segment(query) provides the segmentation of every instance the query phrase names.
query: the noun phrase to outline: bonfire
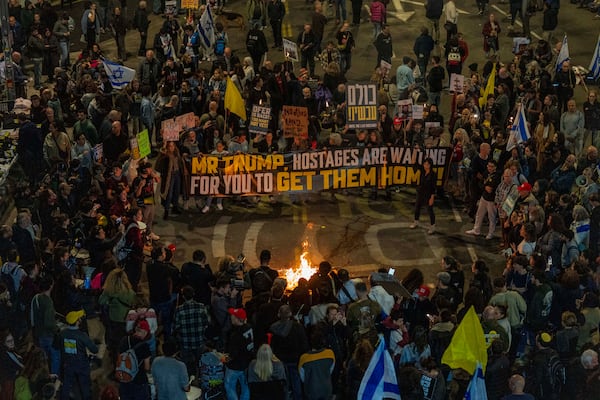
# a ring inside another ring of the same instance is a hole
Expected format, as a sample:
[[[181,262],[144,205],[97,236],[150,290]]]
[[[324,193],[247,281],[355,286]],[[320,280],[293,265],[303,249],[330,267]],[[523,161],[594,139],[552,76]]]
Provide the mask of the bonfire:
[[[308,249],[308,241],[304,241],[302,244],[302,248],[303,250],[299,262],[297,266],[293,266],[285,270],[285,278],[287,282],[287,288],[291,290],[298,286],[298,281],[302,278],[309,280],[314,274],[318,272],[318,268],[312,265],[311,264],[308,258],[309,254]]]

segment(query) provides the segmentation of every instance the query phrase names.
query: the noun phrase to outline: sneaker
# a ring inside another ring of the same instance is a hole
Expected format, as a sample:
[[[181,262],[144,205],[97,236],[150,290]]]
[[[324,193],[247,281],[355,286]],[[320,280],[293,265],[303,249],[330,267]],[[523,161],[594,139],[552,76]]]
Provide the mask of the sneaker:
[[[476,230],[472,229],[465,232],[465,233],[469,235],[478,236],[480,235],[480,233],[475,231]]]
[[[206,213],[210,210],[209,206],[204,206],[201,211],[205,214]]]
[[[411,229],[415,229],[418,225],[418,221],[414,221],[411,225],[409,225],[410,230]]]
[[[154,240],[160,240],[160,236],[156,235],[155,233],[151,232],[148,236],[149,239]]]
[[[217,204],[217,209],[219,210],[223,210],[223,208],[222,204]]]
[[[430,225],[430,226],[427,232],[428,235],[431,235],[435,233],[435,225]]]
[[[487,234],[485,238],[487,240],[492,240],[494,238],[493,234]]]

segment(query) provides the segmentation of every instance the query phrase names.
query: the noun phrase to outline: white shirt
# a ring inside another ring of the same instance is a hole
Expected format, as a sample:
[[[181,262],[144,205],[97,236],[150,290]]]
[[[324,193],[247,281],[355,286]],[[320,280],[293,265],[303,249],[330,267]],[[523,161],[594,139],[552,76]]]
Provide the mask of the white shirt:
[[[448,1],[444,7],[444,10],[447,22],[451,22],[455,24],[457,24],[458,17],[458,13],[454,2],[452,1]]]

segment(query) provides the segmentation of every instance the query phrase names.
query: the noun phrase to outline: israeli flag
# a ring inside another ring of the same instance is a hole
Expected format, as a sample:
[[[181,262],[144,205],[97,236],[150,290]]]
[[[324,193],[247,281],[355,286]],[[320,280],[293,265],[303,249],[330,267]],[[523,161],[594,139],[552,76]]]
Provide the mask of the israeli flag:
[[[211,48],[215,42],[215,35],[214,22],[210,4],[207,4],[206,8],[199,21],[197,29],[203,42],[206,47]]]
[[[484,376],[481,365],[478,361],[477,367],[470,382],[465,395],[465,400],[488,400],[487,394]]]
[[[385,347],[385,342],[383,335],[379,335],[379,343],[371,359],[368,367],[362,379],[357,398],[358,400],[389,399],[401,400],[400,394],[393,362],[391,356]]]
[[[570,60],[569,50],[567,38],[566,33],[563,39],[562,44],[562,45],[557,57],[556,62],[555,71],[559,71],[564,61],[566,61]]]
[[[510,135],[509,140],[507,146],[507,152],[513,149],[516,145],[520,143],[525,142],[531,138],[527,122],[524,108],[523,104],[521,104],[518,111],[510,131]]]
[[[128,85],[135,77],[135,70],[113,62],[106,59],[102,61],[106,73],[113,88],[118,89],[122,89]]]
[[[591,61],[589,69],[590,73],[594,80],[598,80],[600,77],[600,35],[599,35],[596,46],[594,54]]]

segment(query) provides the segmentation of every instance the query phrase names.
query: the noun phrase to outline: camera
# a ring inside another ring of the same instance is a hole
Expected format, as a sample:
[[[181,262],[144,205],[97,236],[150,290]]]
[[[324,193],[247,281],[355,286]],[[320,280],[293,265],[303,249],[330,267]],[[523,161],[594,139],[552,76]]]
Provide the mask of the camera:
[[[232,289],[236,289],[239,293],[240,292],[246,289],[246,285],[244,280],[242,279],[236,279],[234,278],[230,280],[230,284],[232,288]]]
[[[240,253],[235,260],[230,263],[228,267],[227,272],[231,274],[235,274],[239,271],[244,271],[246,256],[242,253]]]

